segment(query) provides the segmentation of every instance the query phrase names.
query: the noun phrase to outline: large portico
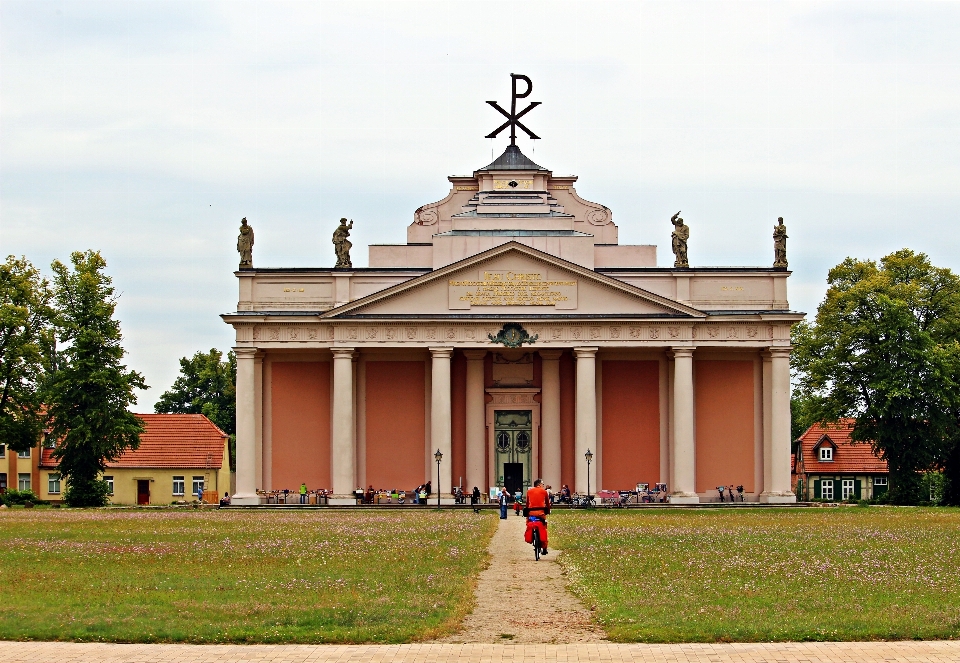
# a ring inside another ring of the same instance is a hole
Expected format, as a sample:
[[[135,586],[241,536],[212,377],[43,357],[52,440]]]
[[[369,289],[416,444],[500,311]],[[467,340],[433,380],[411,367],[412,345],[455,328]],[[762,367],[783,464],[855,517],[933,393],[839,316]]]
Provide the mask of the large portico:
[[[803,316],[789,311],[784,267],[732,268],[656,267],[656,246],[619,246],[611,210],[578,197],[572,176],[556,177],[510,146],[499,159],[469,176],[451,177],[448,197],[415,210],[405,244],[370,246],[369,268],[240,269],[238,310],[222,317],[236,329],[237,379],[237,504],[258,504],[257,490],[295,489],[301,484],[332,489],[336,500],[348,501],[357,487],[410,489],[438,475],[433,453],[440,450],[439,491],[449,500],[452,487],[526,486],[538,475],[556,489],[567,483],[574,491],[633,489],[637,483],[667,483],[671,502],[689,503],[716,496],[716,485],[743,484],[748,500],[790,502],[790,326]]]

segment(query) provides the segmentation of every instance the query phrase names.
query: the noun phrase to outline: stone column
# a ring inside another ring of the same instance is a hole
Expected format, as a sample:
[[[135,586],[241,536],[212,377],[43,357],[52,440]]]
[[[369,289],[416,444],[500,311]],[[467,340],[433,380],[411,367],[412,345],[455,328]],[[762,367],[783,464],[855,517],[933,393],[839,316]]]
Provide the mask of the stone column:
[[[764,355],[764,380],[769,379],[769,385],[765,384],[763,389],[764,397],[769,399],[769,407],[764,406],[764,412],[769,414],[769,425],[764,424],[764,487],[758,501],[769,503],[793,503],[797,499],[791,488],[790,460],[791,444],[790,379],[789,367],[790,347],[771,347]]]
[[[356,487],[355,421],[353,383],[353,360],[354,348],[337,347],[332,349],[333,359],[333,401],[332,424],[332,465],[333,503],[349,504],[353,503],[352,492]]]
[[[255,470],[255,485],[257,489],[264,489],[263,472],[263,378],[263,366],[264,352],[258,352],[254,359],[255,410],[256,451]]]
[[[560,389],[559,362],[562,350],[539,350],[542,363],[541,422],[541,436],[540,440],[542,476],[545,484],[553,486],[553,489],[559,491],[561,487],[561,446],[560,423]]]
[[[672,474],[670,478],[669,499],[671,503],[699,503],[699,498],[695,489],[695,449],[694,426],[693,375],[693,348],[673,348],[672,354],[674,362],[673,391],[673,432],[670,453]]]
[[[484,360],[487,350],[466,350],[464,353],[467,360],[466,383],[466,476],[467,484],[464,489],[470,493],[475,485],[480,488],[482,494],[486,494],[488,486],[486,472],[486,427],[485,422]]]
[[[257,455],[256,412],[255,358],[257,353],[256,348],[234,347],[234,351],[237,359],[236,393],[236,488],[232,500],[233,505],[255,505],[260,503],[256,491],[256,459]]]
[[[584,456],[588,449],[596,455],[596,355],[598,347],[581,347],[573,349],[576,359],[576,424],[575,447],[575,491],[586,494],[588,488],[588,466]],[[596,457],[589,467],[590,476],[589,485],[590,492],[595,494],[598,489],[596,481]]]
[[[442,499],[450,500],[452,496],[452,448],[451,441],[452,427],[451,396],[451,364],[452,348],[430,348],[432,362],[431,427],[431,443],[434,453],[438,448],[443,455],[440,467],[439,485],[436,485],[436,477],[432,476],[434,482],[434,490],[440,493]],[[431,475],[436,474],[436,466],[431,454],[432,470]],[[436,500],[436,492],[432,497]]]

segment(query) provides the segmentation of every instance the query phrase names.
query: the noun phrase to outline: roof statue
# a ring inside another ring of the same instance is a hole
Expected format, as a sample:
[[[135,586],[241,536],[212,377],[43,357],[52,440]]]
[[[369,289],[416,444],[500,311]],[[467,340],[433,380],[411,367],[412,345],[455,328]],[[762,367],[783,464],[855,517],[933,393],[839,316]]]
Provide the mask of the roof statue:
[[[786,233],[786,228],[782,217],[778,217],[778,224],[774,226],[773,236],[775,257],[773,266],[779,268],[787,268],[788,264],[786,252],[786,241],[788,237]]]
[[[352,264],[350,256],[350,250],[353,244],[347,239],[353,226],[352,219],[348,224],[346,218],[341,218],[340,224],[335,230],[333,234],[332,241],[334,245],[337,258],[337,262],[334,268],[352,268]]]
[[[516,146],[516,128],[519,127],[532,139],[536,140],[540,138],[519,121],[523,116],[536,107],[542,102],[532,102],[520,113],[516,112],[517,99],[527,98],[532,91],[532,83],[529,77],[511,73],[512,85],[512,93],[511,108],[509,113],[499,106],[496,101],[486,101],[506,118],[506,122],[485,137],[490,138],[496,138],[505,128],[510,127],[511,146]],[[522,94],[517,94],[517,80],[525,81],[527,88]]]
[[[672,249],[675,256],[675,262],[674,267],[683,268],[689,267],[687,251],[687,241],[690,235],[690,231],[689,227],[685,225],[683,220],[680,216],[680,210],[671,219],[675,229],[671,236],[672,240]]]
[[[252,269],[252,253],[254,242],[254,234],[252,226],[248,225],[247,219],[244,217],[241,222],[240,231],[237,242],[237,250],[240,255],[239,269]]]

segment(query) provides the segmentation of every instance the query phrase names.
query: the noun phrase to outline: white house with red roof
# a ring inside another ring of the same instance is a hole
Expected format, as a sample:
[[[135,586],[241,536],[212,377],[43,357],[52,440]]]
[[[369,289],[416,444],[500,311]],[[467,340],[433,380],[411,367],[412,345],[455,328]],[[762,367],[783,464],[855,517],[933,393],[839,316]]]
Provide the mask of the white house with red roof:
[[[793,465],[793,485],[801,501],[817,500],[842,501],[849,499],[872,499],[886,492],[888,484],[888,464],[874,454],[871,445],[866,443],[853,443],[850,437],[854,424],[854,419],[844,419],[834,425],[813,424],[799,439]]]
[[[223,494],[231,492],[228,441],[228,435],[202,414],[138,414],[145,426],[138,449],[125,452],[115,461],[107,463],[107,469],[103,477],[111,487],[111,504],[169,504],[174,502],[195,500],[199,490],[203,492],[206,501],[215,503]],[[58,502],[64,488],[57,470],[58,463],[53,457],[53,445],[48,443],[41,449],[38,486],[33,489],[41,499]]]

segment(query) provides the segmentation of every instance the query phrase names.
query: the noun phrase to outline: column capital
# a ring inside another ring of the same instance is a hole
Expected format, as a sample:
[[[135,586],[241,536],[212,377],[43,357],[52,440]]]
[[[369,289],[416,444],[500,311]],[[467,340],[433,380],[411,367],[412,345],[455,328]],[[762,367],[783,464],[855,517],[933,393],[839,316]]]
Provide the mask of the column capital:
[[[487,350],[468,349],[463,351],[465,356],[469,360],[483,360],[487,354]]]
[[[576,347],[572,349],[576,358],[595,358],[597,351],[598,353],[599,348],[600,347],[596,346],[591,347]]]
[[[539,356],[540,354],[542,360],[559,360],[562,354],[563,350],[559,349],[551,349],[547,350],[538,350]]]
[[[453,352],[453,348],[449,347],[434,347],[429,349],[430,353],[433,358],[450,358]]]
[[[770,346],[764,350],[761,354],[764,360],[771,360],[775,358],[784,358],[789,359],[792,350],[792,346]]]
[[[331,352],[335,358],[352,358],[356,349],[352,347],[331,347]]]
[[[232,350],[237,358],[254,359],[259,351],[259,349],[255,347],[233,347]]]
[[[694,351],[694,347],[672,347],[669,351],[669,355],[675,359],[680,358],[692,358]]]

